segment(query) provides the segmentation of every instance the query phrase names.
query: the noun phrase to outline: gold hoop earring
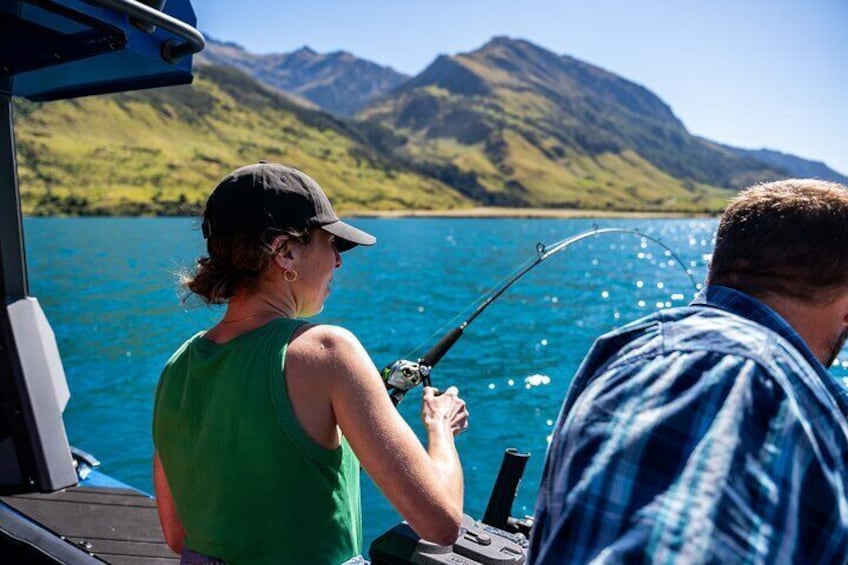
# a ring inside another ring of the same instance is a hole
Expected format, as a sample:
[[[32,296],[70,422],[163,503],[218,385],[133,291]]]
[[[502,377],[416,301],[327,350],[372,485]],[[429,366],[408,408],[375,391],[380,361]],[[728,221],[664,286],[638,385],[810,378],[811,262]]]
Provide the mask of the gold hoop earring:
[[[284,279],[289,282],[293,282],[297,279],[298,275],[296,271],[292,270],[293,271],[284,271]]]

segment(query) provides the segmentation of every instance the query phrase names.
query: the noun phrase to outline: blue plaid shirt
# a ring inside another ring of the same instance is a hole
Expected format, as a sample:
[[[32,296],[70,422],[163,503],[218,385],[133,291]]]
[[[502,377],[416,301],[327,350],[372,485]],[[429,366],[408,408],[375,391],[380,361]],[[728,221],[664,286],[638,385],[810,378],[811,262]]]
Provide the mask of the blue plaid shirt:
[[[819,363],[799,336],[777,313],[755,298],[725,287],[707,287],[689,307],[659,312],[599,338],[584,361],[569,390],[547,454],[531,542],[531,564],[592,563],[848,563],[848,399],[845,388]]]

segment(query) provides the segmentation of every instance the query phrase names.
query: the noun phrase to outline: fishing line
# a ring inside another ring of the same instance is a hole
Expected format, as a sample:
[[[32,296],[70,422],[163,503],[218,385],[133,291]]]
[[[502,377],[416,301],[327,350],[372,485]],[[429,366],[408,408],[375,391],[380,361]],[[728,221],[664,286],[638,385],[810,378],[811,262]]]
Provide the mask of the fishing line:
[[[397,404],[409,390],[419,384],[430,385],[430,373],[433,368],[462,335],[465,329],[485,310],[519,279],[544,261],[582,240],[604,234],[630,234],[655,243],[666,251],[683,270],[696,290],[698,286],[694,279],[691,269],[687,268],[676,252],[657,238],[635,229],[627,228],[600,228],[595,224],[592,229],[574,235],[549,245],[536,243],[536,256],[525,261],[477,300],[437,331],[432,335],[436,335],[476,304],[474,311],[460,324],[447,332],[424,356],[416,361],[400,359],[385,367],[381,373],[393,402]],[[411,354],[422,348],[423,344],[413,349]]]
[[[535,256],[526,259],[509,273],[496,282],[489,288],[482,291],[477,298],[434,331],[417,346],[402,356],[402,358],[410,358],[415,357],[417,352],[425,347],[426,344],[432,342],[434,337],[442,335],[449,328],[454,326],[456,321],[464,317],[466,313],[477,307],[490,295],[503,285],[512,277],[536,259]]]

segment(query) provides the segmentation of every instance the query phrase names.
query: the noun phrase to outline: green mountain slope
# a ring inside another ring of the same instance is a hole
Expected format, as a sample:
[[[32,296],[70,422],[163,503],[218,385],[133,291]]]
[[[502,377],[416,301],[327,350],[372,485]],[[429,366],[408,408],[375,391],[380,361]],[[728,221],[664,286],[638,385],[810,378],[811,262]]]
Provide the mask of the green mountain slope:
[[[525,41],[498,37],[473,53],[439,57],[428,69],[359,114],[362,119],[388,127],[396,133],[395,143],[383,147],[400,158],[418,163],[421,170],[449,170],[465,184],[453,184],[480,202],[503,205],[652,210],[718,210],[735,190],[756,181],[785,176],[784,171],[691,135],[666,104],[648,90],[601,69],[566,56],[559,56]]]
[[[18,165],[25,214],[127,214],[148,213],[171,214],[197,213],[217,180],[233,168],[262,159],[283,162],[303,169],[316,178],[340,210],[371,209],[443,209],[471,205],[470,200],[440,181],[426,177],[374,151],[349,124],[322,113],[301,107],[237,70],[211,66],[198,67],[193,85],[40,104],[17,100],[15,109]]]

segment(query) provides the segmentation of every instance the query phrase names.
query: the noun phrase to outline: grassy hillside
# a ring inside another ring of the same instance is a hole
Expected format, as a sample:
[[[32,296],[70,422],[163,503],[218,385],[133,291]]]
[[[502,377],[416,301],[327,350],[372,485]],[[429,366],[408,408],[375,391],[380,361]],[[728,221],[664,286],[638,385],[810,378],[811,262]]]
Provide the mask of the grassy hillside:
[[[17,100],[15,109],[18,165],[25,214],[176,214],[197,213],[217,180],[235,167],[262,159],[281,162],[303,169],[320,183],[340,211],[356,209],[446,209],[471,205],[469,199],[440,181],[421,175],[371,149],[349,125],[328,115],[294,105],[289,100],[234,69],[201,66],[192,85],[40,104]]]
[[[520,102],[511,100],[507,92],[496,108],[432,88],[385,101],[369,110],[369,118],[392,126],[402,143],[394,148],[396,156],[418,163],[421,171],[451,167],[457,175],[471,180],[467,195],[483,203],[491,205],[670,211],[715,211],[721,209],[734,190],[686,179],[677,178],[659,168],[631,149],[600,150],[593,154],[563,143],[561,137],[531,124],[534,106],[543,106],[545,102],[526,95]],[[422,109],[433,99],[438,99],[433,116],[415,118],[409,117],[409,108]]]
[[[524,41],[496,38],[474,53],[440,57],[426,70],[393,93],[362,112],[361,117],[395,131],[395,145],[385,148],[397,157],[418,163],[419,169],[453,170],[453,176],[465,180],[465,186],[452,184],[480,202],[501,205],[643,210],[716,211],[737,189],[757,181],[780,177],[784,172],[691,135],[663,101],[643,87],[575,59],[552,53]]]

